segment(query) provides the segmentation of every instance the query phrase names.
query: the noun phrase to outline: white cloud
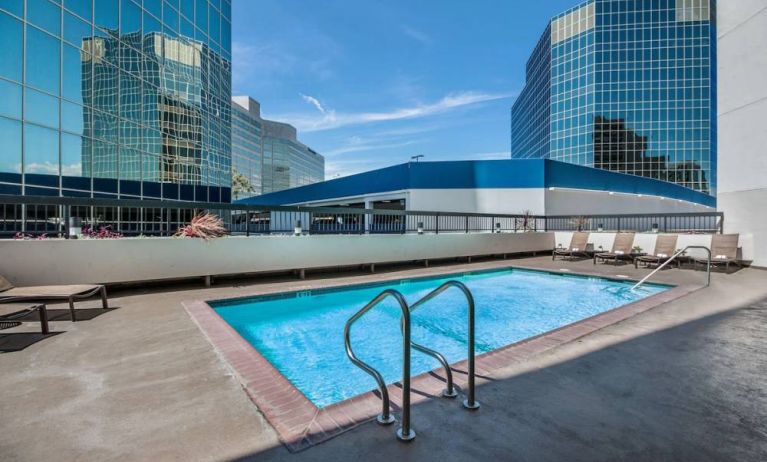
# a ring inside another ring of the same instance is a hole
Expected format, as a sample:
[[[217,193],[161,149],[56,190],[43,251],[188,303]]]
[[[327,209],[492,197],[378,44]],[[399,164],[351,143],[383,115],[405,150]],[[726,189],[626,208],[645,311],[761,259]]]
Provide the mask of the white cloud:
[[[319,116],[315,114],[286,114],[271,117],[275,119],[286,121],[297,127],[299,131],[310,132],[334,129],[346,126],[399,120],[420,118],[442,113],[461,107],[512,97],[514,93],[492,93],[467,91],[447,95],[436,102],[397,109],[386,112],[338,113],[333,110],[324,109]]]
[[[321,102],[316,98],[308,95],[302,94],[300,94],[303,100],[312,105],[322,114],[326,114],[326,111]]]
[[[409,26],[403,24],[402,30],[405,35],[419,42],[424,45],[431,45],[433,41],[431,37],[425,33],[419,30]]]
[[[323,152],[323,154],[326,158],[345,154],[384,149],[391,149],[409,146],[418,143],[420,140],[410,140],[394,143],[384,143],[373,141],[369,141],[351,142],[347,145],[338,148]]]
[[[491,152],[468,154],[465,155],[466,159],[471,160],[482,160],[505,159],[509,159],[511,155],[511,151],[500,151],[498,152]]]

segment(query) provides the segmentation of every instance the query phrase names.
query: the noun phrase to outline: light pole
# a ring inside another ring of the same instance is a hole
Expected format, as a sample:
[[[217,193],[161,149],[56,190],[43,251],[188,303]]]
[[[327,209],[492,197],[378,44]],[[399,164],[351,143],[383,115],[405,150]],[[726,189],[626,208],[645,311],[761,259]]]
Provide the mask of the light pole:
[[[411,161],[419,162],[419,159],[424,157],[424,155],[414,155],[416,156],[411,156]]]

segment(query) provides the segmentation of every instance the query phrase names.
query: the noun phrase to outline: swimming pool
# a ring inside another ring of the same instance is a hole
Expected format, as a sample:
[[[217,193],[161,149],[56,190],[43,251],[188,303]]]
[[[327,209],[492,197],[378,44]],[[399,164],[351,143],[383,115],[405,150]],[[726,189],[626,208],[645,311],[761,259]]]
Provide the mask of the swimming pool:
[[[316,406],[321,407],[350,398],[375,388],[374,379],[348,361],[344,348],[343,329],[347,319],[384,289],[391,288],[400,291],[411,304],[444,282],[455,278],[467,285],[473,293],[476,305],[476,353],[480,354],[560,327],[666,290],[669,286],[649,284],[636,291],[630,291],[631,283],[600,278],[514,268],[398,281],[210,302],[214,310]],[[466,359],[466,300],[459,290],[452,288],[412,313],[412,340],[439,351],[452,363]],[[352,329],[351,340],[358,357],[380,371],[388,384],[401,380],[401,334],[399,330],[400,308],[389,298],[357,322]],[[440,367],[435,359],[413,350],[411,368],[413,376]]]

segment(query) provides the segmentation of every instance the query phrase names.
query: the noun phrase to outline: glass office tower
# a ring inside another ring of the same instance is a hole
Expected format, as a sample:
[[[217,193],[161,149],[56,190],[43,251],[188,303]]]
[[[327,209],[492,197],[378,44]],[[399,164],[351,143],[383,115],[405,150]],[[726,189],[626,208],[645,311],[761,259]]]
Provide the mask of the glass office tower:
[[[230,201],[231,171],[231,0],[14,0],[0,2],[0,37],[4,45],[0,50],[0,138],[5,142],[0,161],[0,194],[50,195],[139,199],[143,198],[221,202]]]
[[[233,185],[232,198],[234,200],[261,194],[262,190],[263,148],[262,140],[263,130],[263,122],[260,116],[260,104],[256,101],[249,97],[238,96],[232,98],[232,181]]]
[[[261,118],[259,103],[248,96],[237,96],[232,98],[232,141],[233,183],[236,183],[233,194],[234,199],[258,195],[313,183],[324,181],[324,157],[297,140],[297,130],[291,125]]]
[[[525,87],[512,108],[511,149],[513,158],[547,158],[669,181],[714,195],[716,186],[716,69],[715,0],[591,0],[561,14],[551,20],[528,62]]]
[[[263,151],[263,174],[262,193],[267,193],[324,181],[324,157],[298,141],[296,130],[292,125],[273,121],[264,120]]]

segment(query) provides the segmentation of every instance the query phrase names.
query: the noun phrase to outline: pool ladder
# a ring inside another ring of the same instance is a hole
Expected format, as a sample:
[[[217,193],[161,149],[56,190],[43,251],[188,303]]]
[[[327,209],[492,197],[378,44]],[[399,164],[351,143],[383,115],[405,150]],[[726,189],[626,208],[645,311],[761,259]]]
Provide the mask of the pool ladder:
[[[400,324],[403,337],[403,352],[402,407],[402,424],[395,434],[400,441],[412,441],[416,435],[410,425],[410,381],[411,377],[410,364],[411,347],[435,358],[444,367],[446,378],[446,387],[442,394],[445,398],[455,398],[457,394],[453,382],[452,372],[448,363],[444,356],[438,352],[411,341],[411,312],[439,295],[450,287],[455,287],[461,290],[468,302],[468,394],[462,405],[467,409],[476,411],[480,406],[475,397],[475,306],[473,296],[466,285],[456,280],[449,280],[410,306],[399,291],[392,289],[385,289],[350,318],[345,324],[344,335],[346,353],[351,362],[373,377],[377,383],[382,400],[382,412],[376,419],[379,424],[386,425],[394,423],[396,419],[390,412],[390,400],[385,381],[379,372],[356,356],[351,346],[350,335],[352,325],[373,308],[386,299],[392,297],[398,302],[402,314]]]

